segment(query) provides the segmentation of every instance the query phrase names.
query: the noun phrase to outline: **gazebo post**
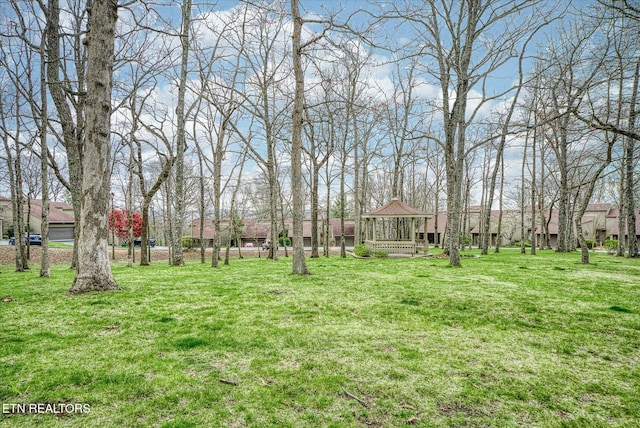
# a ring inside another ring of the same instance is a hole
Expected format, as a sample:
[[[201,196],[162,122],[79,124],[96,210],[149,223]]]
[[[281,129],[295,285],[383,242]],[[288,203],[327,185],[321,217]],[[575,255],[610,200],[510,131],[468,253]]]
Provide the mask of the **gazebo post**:
[[[415,217],[412,217],[411,220],[412,242],[415,246],[416,240],[415,221]]]
[[[365,220],[365,234],[364,238],[365,242],[369,239],[369,220],[367,217]]]
[[[372,250],[375,254],[376,249],[377,229],[377,220],[374,216],[372,219],[373,229],[373,234],[372,238],[373,244],[373,248]]]
[[[416,252],[416,238],[415,221],[415,217],[411,217],[411,226],[412,242],[413,250],[412,257],[414,257]]]
[[[428,253],[429,247],[428,237],[427,226],[428,217],[424,217],[423,222],[424,220],[424,231],[423,235],[424,243],[424,251],[425,255]]]

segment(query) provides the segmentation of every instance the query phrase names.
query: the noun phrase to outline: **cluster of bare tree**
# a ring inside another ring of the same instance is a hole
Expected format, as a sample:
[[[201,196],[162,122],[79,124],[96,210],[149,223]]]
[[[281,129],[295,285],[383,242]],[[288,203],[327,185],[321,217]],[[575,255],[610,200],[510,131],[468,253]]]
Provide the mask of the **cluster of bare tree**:
[[[199,218],[200,243],[209,217],[214,231],[212,266],[217,268],[222,246],[230,242],[222,242],[221,218],[261,217],[270,220],[271,241],[276,244],[288,218],[293,219],[294,274],[308,274],[303,251],[302,218],[312,216],[312,257],[318,257],[319,217],[341,217],[341,255],[346,256],[344,218],[355,218],[357,240],[361,236],[360,215],[395,196],[422,210],[447,213],[444,247],[453,266],[459,266],[469,205],[479,202],[482,210],[481,247],[487,253],[494,206],[517,202],[521,211],[521,235],[548,225],[553,209],[559,213],[558,251],[574,250],[577,242],[585,249],[580,219],[593,195],[603,196],[608,188],[621,210],[620,230],[629,238],[618,254],[638,255],[635,226],[637,120],[640,10],[627,0],[595,0],[580,11],[565,1],[531,0],[420,0],[373,4],[361,9],[313,9],[299,0],[242,2],[226,10],[211,2],[85,0],[9,1],[2,5],[3,19],[0,25],[0,121],[2,176],[13,202],[14,229],[22,232],[24,203],[35,196],[43,199],[43,240],[47,235],[47,200],[66,193],[74,206],[77,221],[74,266],[78,273],[72,291],[117,288],[109,269],[105,217],[116,201],[130,212],[141,210],[143,220],[141,265],[149,264],[147,250],[151,217],[171,249],[171,264],[183,265],[183,237],[188,216]],[[28,256],[20,238],[16,247],[16,269],[26,269]],[[47,251],[43,252],[42,275],[48,275]],[[531,252],[549,242],[536,243],[532,232]],[[277,245],[270,246],[269,258],[278,258]]]

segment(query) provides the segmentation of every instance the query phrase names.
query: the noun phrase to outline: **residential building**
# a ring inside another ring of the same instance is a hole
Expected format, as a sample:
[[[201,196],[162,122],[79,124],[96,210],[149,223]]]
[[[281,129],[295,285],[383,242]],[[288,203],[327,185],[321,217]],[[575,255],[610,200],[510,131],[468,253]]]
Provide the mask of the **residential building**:
[[[75,226],[75,220],[72,206],[63,202],[50,201],[49,214],[49,239],[53,241],[70,240],[74,240]],[[32,199],[24,205],[25,225],[29,224],[31,234],[42,234],[42,201],[38,199]],[[11,200],[0,197],[0,229],[5,237],[9,227],[13,224],[13,210]]]

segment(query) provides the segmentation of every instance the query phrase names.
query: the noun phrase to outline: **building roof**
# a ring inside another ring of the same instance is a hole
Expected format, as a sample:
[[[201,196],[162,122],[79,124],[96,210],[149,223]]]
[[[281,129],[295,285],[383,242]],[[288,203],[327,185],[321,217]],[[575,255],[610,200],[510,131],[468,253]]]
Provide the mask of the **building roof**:
[[[75,220],[73,211],[73,207],[69,204],[62,202],[50,201],[49,216],[49,224],[75,224]],[[41,218],[42,214],[42,200],[36,199],[32,199],[30,202],[31,215],[36,218]],[[25,213],[28,208],[25,204]]]
[[[363,218],[390,217],[431,217],[431,214],[422,211],[410,206],[396,198],[393,198],[390,202],[383,206],[362,215]]]
[[[618,221],[614,221],[616,222],[613,222],[609,231],[609,235],[618,235],[620,234]],[[640,209],[638,209],[636,213],[636,235],[640,236]],[[624,231],[626,237],[626,230],[625,232]]]
[[[344,219],[344,236],[355,236],[355,223],[353,219]],[[341,236],[341,218],[330,218],[330,222],[332,229],[333,236],[336,237]]]
[[[438,224],[438,234],[444,234],[446,226],[447,219],[447,215],[445,211],[440,212],[435,214],[427,220],[427,233],[435,233],[435,229],[436,219]],[[424,233],[424,223],[418,229],[418,233]]]
[[[586,210],[588,212],[599,211],[603,211],[608,212],[611,208],[611,204],[607,203],[589,203]]]

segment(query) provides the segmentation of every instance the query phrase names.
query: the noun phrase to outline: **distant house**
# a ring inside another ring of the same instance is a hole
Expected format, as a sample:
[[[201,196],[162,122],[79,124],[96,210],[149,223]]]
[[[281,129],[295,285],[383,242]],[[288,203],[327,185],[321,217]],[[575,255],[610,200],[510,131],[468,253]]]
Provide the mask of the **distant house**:
[[[607,218],[611,220],[609,224],[610,226],[608,230],[608,237],[616,240],[620,239],[619,222],[618,223],[619,213],[619,209],[613,209]],[[636,213],[636,222],[635,226],[638,239],[640,239],[640,208]],[[626,240],[626,234],[622,237]]]
[[[434,213],[432,217],[428,218],[426,226],[426,237],[425,234],[425,225],[423,224],[419,226],[416,232],[416,238],[421,241],[427,241],[429,244],[433,245],[437,243],[441,245],[443,242],[447,219],[447,215],[446,212],[441,212],[437,213]],[[436,231],[436,224],[437,226],[437,234]]]
[[[602,245],[607,238],[618,239],[618,224],[619,210],[606,203],[589,204],[582,219],[582,227],[585,238],[595,241],[597,245]],[[509,245],[521,240],[521,210],[502,210],[502,224],[499,237],[498,232],[498,225],[500,218],[499,210],[492,210],[490,217],[490,246],[494,246],[500,238],[502,245]],[[532,232],[531,226],[531,211],[528,207],[524,213],[524,231],[526,240],[531,240],[532,233],[536,235],[536,241],[540,244],[544,237],[545,228],[548,235],[550,247],[557,247],[559,229],[558,210],[536,212],[536,226]],[[483,226],[480,206],[470,206],[466,224],[462,225],[462,229],[469,238],[471,245],[479,245]],[[446,212],[437,213],[439,243],[443,242],[447,218]],[[435,241],[435,229],[436,215],[427,221],[427,238],[432,245]],[[640,239],[640,209],[636,218],[636,230]],[[423,225],[417,231],[418,239],[423,239],[425,230]],[[575,231],[575,223],[572,221],[572,226]],[[547,225],[544,229],[543,222]]]
[[[259,247],[270,238],[271,225],[269,221],[250,218],[241,219],[243,226],[240,242],[236,242],[235,238],[232,235],[231,246],[254,247]],[[329,241],[330,245],[339,245],[341,225],[340,224],[340,219],[329,219]],[[204,223],[203,238],[207,247],[211,247],[213,242],[214,232],[212,219],[205,219]],[[354,245],[354,240],[355,224],[354,220],[347,219],[345,222],[345,245],[349,247]],[[200,220],[195,218],[188,227],[187,235],[192,236],[194,240],[194,245],[199,246],[200,226]],[[311,220],[308,219],[303,221],[303,245],[307,247],[311,246]],[[226,244],[230,230],[229,219],[225,218],[221,220],[220,229],[222,244]],[[323,245],[325,241],[325,228],[326,224],[323,218],[318,221],[318,241],[319,245]],[[293,229],[291,220],[286,220],[284,227],[287,231],[288,238],[292,239],[293,235]],[[282,228],[281,222],[278,222],[278,229]]]
[[[352,219],[344,219],[344,229],[345,247],[353,247],[355,244],[355,221]],[[331,229],[332,236],[329,237],[331,245],[339,246],[341,237],[341,218],[332,218],[329,219],[331,226],[330,231]]]
[[[11,225],[13,221],[12,222],[11,210],[12,212],[11,200],[4,198],[0,196],[0,237],[4,237],[6,236],[9,225]]]
[[[243,224],[241,236],[239,240],[241,242],[236,242],[235,236],[231,236],[231,246],[254,247],[260,246],[269,239],[271,226],[269,222],[251,218],[241,220]],[[206,247],[210,247],[213,245],[214,233],[214,220],[207,217],[204,221],[203,237]],[[194,219],[190,225],[190,229],[185,233],[193,238],[194,245],[199,247],[200,227],[200,219]],[[226,245],[228,239],[231,232],[229,218],[223,218],[220,223],[220,237],[222,245]]]
[[[62,202],[51,201],[49,212],[49,239],[53,241],[68,240],[73,240],[75,232],[75,219],[72,206]],[[42,200],[31,200],[31,225],[34,232],[41,233]]]
[[[49,214],[49,239],[53,241],[68,240],[73,240],[75,231],[75,219],[72,206],[63,202],[50,201]],[[42,200],[36,199],[30,200],[30,214],[28,220],[26,217],[29,208],[26,203],[24,208],[25,218],[25,225],[28,221],[32,233],[38,234],[42,234]],[[11,201],[5,198],[0,198],[0,227],[3,237],[7,232],[9,226],[13,224],[12,212],[13,212]]]
[[[242,219],[244,226],[242,230],[240,245],[244,247],[249,245],[260,246],[269,239],[271,228],[270,222],[256,219]]]

